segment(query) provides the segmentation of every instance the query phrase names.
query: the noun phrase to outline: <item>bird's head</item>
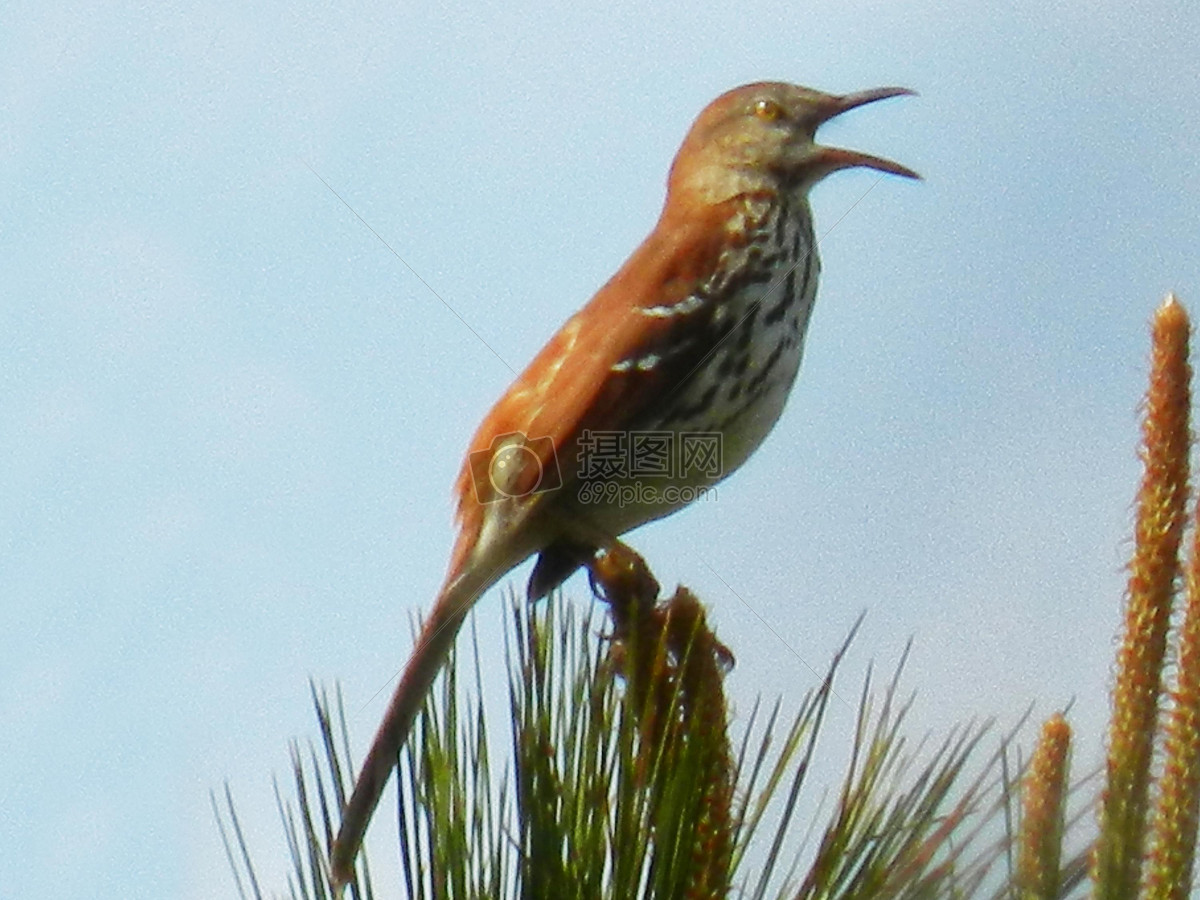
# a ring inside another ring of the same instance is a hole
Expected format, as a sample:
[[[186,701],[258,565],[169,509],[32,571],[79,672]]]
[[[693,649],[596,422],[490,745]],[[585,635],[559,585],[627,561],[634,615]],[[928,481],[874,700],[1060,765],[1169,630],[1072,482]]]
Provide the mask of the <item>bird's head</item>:
[[[915,172],[893,161],[855,151],[815,144],[816,131],[823,123],[848,110],[883,99],[914,93],[906,88],[885,87],[838,96],[786,83],[764,82],[739,87],[720,96],[701,112],[688,134],[672,166],[668,193],[682,193],[706,203],[718,203],[740,194],[795,188],[805,189],[837,169],[865,167],[910,178],[920,178]]]

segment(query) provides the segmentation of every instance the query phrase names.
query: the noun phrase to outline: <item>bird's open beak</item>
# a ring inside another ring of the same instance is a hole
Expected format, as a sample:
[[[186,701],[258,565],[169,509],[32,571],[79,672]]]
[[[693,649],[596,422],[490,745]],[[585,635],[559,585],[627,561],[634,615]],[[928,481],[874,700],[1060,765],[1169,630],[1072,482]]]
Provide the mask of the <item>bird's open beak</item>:
[[[864,167],[909,178],[921,179],[916,172],[893,161],[861,152],[817,145],[814,149],[813,161],[823,174],[845,168]],[[862,91],[840,96],[830,95],[828,106],[822,110],[818,124],[823,123],[849,110],[881,100],[904,95],[915,95],[914,91],[898,87],[885,87]]]

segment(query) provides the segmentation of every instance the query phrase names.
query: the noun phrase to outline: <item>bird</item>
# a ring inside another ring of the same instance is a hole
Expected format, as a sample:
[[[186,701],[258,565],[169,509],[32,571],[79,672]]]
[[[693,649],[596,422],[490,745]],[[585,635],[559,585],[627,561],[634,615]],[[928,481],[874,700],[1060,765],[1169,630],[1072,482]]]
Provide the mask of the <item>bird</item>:
[[[699,112],[670,167],[664,204],[656,226],[609,281],[555,333],[478,426],[455,484],[457,534],[445,579],[418,637],[345,808],[330,856],[330,878],[336,887],[350,882],[364,833],[419,711],[469,610],[489,588],[529,557],[537,556],[527,588],[531,599],[542,597],[632,529],[683,508],[744,463],[778,420],[799,369],[820,266],[808,193],[814,184],[837,170],[861,167],[917,180],[917,173],[889,159],[815,143],[817,127],[850,109],[914,92],[896,86],[837,95],[783,82],[755,82],[725,92]]]

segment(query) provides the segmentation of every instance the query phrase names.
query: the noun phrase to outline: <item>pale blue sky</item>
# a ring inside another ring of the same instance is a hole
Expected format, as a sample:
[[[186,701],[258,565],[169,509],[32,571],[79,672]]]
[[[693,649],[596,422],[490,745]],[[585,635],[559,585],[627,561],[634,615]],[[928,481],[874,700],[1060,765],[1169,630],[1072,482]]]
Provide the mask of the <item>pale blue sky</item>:
[[[451,540],[449,489],[471,430],[509,380],[509,370],[318,181],[311,164],[506,363],[517,369],[623,260],[655,221],[668,165],[693,116],[720,91],[747,81],[780,78],[838,92],[898,83],[922,94],[855,111],[822,131],[824,140],[892,157],[922,172],[925,183],[841,173],[813,192],[825,270],[801,378],[780,424],[760,453],[709,502],[632,535],[665,583],[693,586],[739,659],[729,689],[743,712],[758,693],[799,698],[862,609],[869,613],[842,682],[849,699],[868,660],[890,669],[910,634],[917,639],[906,683],[920,690],[911,728],[938,733],[972,715],[1012,723],[1031,701],[1042,716],[1074,698],[1082,765],[1098,759],[1136,480],[1137,407],[1144,380],[1148,316],[1168,289],[1200,312],[1200,14],[1193,3],[745,3],[698,9],[672,3],[480,4],[470,10],[393,2],[355,5],[7,4],[0,18],[0,897],[227,897],[234,893],[208,806],[208,789],[230,778],[252,842],[278,887],[283,858],[269,778],[287,768],[287,740],[313,733],[306,678],[343,681],[361,754],[409,648],[408,617],[433,597]],[[490,673],[500,678],[498,591],[476,613]]]

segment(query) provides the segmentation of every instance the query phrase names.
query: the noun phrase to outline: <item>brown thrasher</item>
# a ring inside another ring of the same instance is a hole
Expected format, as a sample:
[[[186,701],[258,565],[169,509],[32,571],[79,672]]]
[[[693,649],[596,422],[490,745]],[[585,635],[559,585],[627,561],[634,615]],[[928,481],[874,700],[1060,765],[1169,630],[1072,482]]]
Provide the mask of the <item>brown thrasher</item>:
[[[684,506],[705,488],[742,465],[778,419],[800,365],[804,337],[816,290],[819,265],[808,190],[832,171],[861,166],[916,179],[917,174],[897,163],[862,153],[816,145],[815,132],[822,123],[849,109],[912,91],[891,87],[838,96],[784,83],[755,83],[724,93],[700,113],[672,164],[664,207],[655,229],[585,307],[568,320],[500,399],[476,431],[455,487],[459,530],[444,584],[428,617],[358,778],[332,851],[331,876],[338,885],[349,882],[362,837],[412,725],[471,605],[491,586],[528,557],[539,554],[528,588],[532,597],[542,596],[623,533]],[[688,439],[698,458],[685,459]],[[640,445],[644,458],[627,464]]]

